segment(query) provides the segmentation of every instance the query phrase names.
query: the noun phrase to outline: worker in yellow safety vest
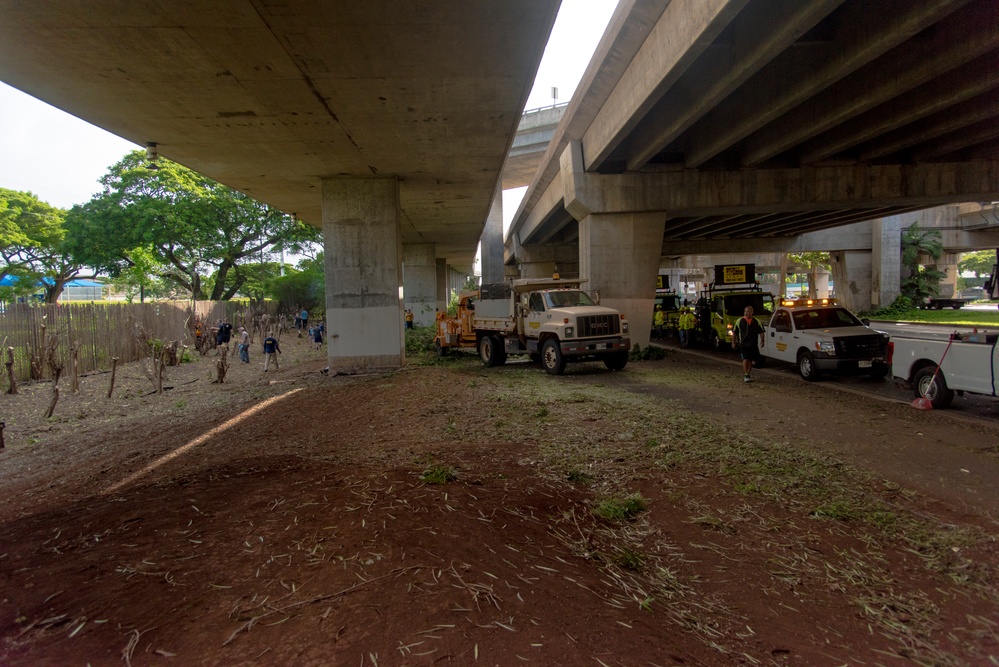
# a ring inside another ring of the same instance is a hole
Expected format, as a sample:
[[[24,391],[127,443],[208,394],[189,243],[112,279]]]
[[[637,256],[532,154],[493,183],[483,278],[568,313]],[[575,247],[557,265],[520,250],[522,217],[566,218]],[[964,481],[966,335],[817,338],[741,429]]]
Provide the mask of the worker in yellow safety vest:
[[[662,309],[662,305],[656,305],[654,315],[654,324],[656,332],[656,338],[661,340],[663,337],[663,328],[665,324],[665,314]]]
[[[685,348],[689,346],[693,331],[696,326],[696,319],[693,313],[689,307],[683,307],[679,318],[678,325],[680,345]]]

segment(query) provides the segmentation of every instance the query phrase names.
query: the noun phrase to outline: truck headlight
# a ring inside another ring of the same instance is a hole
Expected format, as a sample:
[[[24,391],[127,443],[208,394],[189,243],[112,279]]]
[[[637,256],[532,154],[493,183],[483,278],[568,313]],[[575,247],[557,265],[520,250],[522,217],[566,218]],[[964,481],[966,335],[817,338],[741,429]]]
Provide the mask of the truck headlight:
[[[815,346],[816,350],[833,356],[835,355],[835,347],[833,341],[816,341]]]
[[[566,338],[570,338],[574,337],[574,327],[568,326],[564,328],[564,334]]]
[[[622,321],[622,332],[625,333],[629,333],[629,325],[627,321]]]

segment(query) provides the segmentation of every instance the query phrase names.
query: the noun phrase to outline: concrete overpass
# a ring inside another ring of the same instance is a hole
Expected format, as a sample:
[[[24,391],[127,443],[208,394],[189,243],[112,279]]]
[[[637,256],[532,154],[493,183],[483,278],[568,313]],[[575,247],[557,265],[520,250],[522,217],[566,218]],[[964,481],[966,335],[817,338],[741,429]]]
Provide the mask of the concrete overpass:
[[[393,368],[403,364],[401,265],[405,260],[407,291],[430,305],[442,300],[446,263],[469,269],[558,8],[559,0],[437,0],[431,3],[401,3],[388,0],[342,3],[324,1],[210,0],[196,3],[143,0],[46,0],[42,2],[0,2],[0,79],[23,91],[140,145],[155,144],[160,154],[324,229],[331,366],[338,370]]]
[[[779,239],[956,202],[999,201],[999,2],[981,0],[622,0],[516,217],[506,241],[506,263],[526,275],[545,275],[559,261],[564,274],[576,269],[605,300],[627,312],[641,332],[652,313],[648,293],[663,254],[676,254],[671,245],[699,241],[727,244],[763,239],[777,247]],[[870,284],[856,283],[857,294],[872,293]]]

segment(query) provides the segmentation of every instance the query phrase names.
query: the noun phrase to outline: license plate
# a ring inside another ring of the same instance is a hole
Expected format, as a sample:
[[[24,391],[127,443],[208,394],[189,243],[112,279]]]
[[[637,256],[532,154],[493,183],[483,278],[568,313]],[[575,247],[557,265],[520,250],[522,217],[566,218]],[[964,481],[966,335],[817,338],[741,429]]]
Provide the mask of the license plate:
[[[871,368],[872,366],[872,362],[870,361],[858,361],[858,367],[861,368]]]
[[[607,348],[607,344],[605,343],[599,343],[595,345],[595,349],[600,350],[608,349]]]

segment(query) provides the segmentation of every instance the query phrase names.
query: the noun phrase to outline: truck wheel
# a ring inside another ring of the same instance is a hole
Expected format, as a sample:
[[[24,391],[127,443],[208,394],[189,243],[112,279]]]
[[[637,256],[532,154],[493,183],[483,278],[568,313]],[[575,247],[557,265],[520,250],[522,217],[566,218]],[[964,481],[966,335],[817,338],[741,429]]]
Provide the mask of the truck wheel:
[[[443,357],[447,355],[448,349],[449,348],[443,347],[439,339],[435,340],[435,347],[436,353],[438,357]]]
[[[628,361],[628,352],[622,351],[604,357],[603,362],[608,369],[612,371],[620,371],[625,367]]]
[[[505,362],[505,355],[501,347],[500,342],[496,337],[489,335],[485,335],[479,341],[479,354],[483,364],[487,367],[491,367],[501,365]]]
[[[931,366],[920,369],[914,376],[913,385],[915,396],[928,399],[935,409],[944,408],[952,403],[954,396],[954,392],[948,388],[942,374],[935,373],[936,368]]]
[[[798,356],[797,363],[800,376],[807,381],[813,382],[820,379],[820,374],[815,364],[814,358],[810,352],[806,351],[801,351]]]
[[[544,343],[542,347],[542,363],[545,369],[549,374],[556,375],[560,375],[564,372],[566,363],[565,359],[562,354],[558,340],[554,338],[549,338]]]

